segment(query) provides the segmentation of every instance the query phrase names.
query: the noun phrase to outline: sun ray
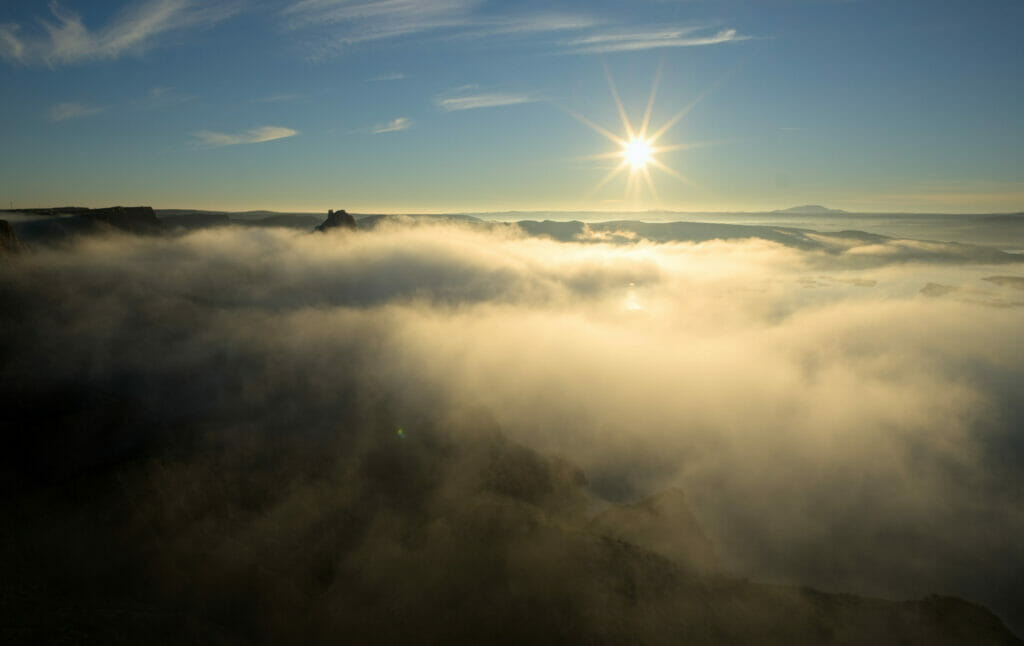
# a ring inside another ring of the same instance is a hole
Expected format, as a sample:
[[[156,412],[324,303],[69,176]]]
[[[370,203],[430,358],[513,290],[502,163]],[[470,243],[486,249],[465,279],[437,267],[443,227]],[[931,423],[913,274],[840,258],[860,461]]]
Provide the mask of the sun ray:
[[[589,161],[611,159],[622,159],[623,156],[621,151],[614,151],[610,152],[600,153],[573,157],[572,159],[578,161]]]
[[[617,90],[607,65],[605,65],[605,73],[623,126],[627,134],[627,139],[630,141],[634,140],[636,136],[629,121],[626,111]]]
[[[588,198],[595,194],[607,184],[625,168],[626,164],[625,161],[618,166],[610,171],[586,196]]]
[[[689,185],[694,187],[698,186],[694,182],[674,169],[668,166],[656,159],[652,159],[650,163],[659,169],[667,173]]]
[[[625,141],[620,137],[614,134],[610,131],[595,123],[586,117],[564,106],[556,104],[561,109],[574,118],[603,136],[615,143],[621,145],[625,145]]]
[[[724,75],[707,88],[701,93],[690,103],[677,113],[657,131],[649,137],[650,142],[655,142],[684,117],[705,98],[728,78],[735,69]]]
[[[698,104],[703,96],[703,95],[693,101],[677,113],[668,121],[659,128],[654,134],[650,135],[649,140],[652,142],[656,142],[670,129],[679,121],[688,114],[690,110]]]
[[[641,138],[647,138],[647,130],[649,126],[655,98],[660,82],[662,72],[664,65],[664,59],[662,59],[659,64],[658,68],[653,81],[651,91],[639,132]]]
[[[648,187],[656,204],[658,201],[658,196],[653,180],[650,174],[649,169],[646,165],[642,170],[642,173]]]
[[[733,139],[710,140],[709,141],[672,144],[657,146],[650,146],[652,157],[656,154],[670,152],[685,151],[718,146],[736,143],[741,140]]]

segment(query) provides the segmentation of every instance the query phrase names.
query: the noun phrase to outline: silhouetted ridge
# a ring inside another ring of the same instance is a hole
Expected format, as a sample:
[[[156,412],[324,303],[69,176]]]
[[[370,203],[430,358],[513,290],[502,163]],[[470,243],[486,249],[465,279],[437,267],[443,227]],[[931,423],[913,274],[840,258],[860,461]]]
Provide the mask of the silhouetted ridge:
[[[116,206],[107,208],[93,209],[80,214],[83,217],[94,222],[102,223],[123,231],[134,233],[158,233],[164,231],[164,225],[157,217],[152,207],[146,206],[130,207]]]
[[[356,222],[354,218],[343,209],[337,211],[331,210],[328,213],[327,219],[314,230],[321,232],[326,232],[329,230],[337,228],[352,229],[356,229]]]
[[[15,223],[15,228],[19,237],[29,243],[59,241],[73,235],[106,233],[114,230],[137,235],[153,235],[167,232],[167,225],[158,218],[152,208],[148,206],[125,207],[119,206],[95,209],[87,209],[76,207],[65,207],[50,209],[30,209],[19,212],[44,217]]]
[[[18,237],[14,229],[7,220],[0,220],[0,254],[8,254],[19,253],[25,250],[25,246]]]

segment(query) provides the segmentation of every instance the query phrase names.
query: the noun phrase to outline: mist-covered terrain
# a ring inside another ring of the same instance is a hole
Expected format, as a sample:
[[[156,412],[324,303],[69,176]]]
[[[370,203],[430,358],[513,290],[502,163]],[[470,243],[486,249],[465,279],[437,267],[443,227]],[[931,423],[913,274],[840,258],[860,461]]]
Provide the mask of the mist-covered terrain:
[[[28,248],[0,256],[0,367],[5,445],[0,482],[5,528],[0,546],[0,635],[5,641],[269,643],[1013,643],[1024,628],[1024,348],[1024,258],[1006,245],[967,244],[923,227],[914,234],[769,224],[522,221],[517,224],[443,218],[362,218],[357,229],[312,233],[302,226],[235,224],[208,217],[202,226],[152,225],[172,235],[26,216],[9,219]]]

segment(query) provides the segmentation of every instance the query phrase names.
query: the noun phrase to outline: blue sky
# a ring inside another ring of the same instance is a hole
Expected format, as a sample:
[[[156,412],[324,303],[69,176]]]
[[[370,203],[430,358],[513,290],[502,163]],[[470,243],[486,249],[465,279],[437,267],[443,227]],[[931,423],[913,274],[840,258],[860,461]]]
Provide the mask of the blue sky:
[[[1024,1],[636,0],[629,2],[498,2],[483,0],[165,0],[28,2],[0,0],[0,143],[0,198],[6,206],[149,204],[159,208],[255,209],[375,212],[528,210],[761,210],[810,203],[861,211],[999,212],[1024,210],[1024,46],[1018,32],[1024,21]],[[640,125],[657,77],[648,134],[684,113],[661,137],[648,180],[631,181],[629,166],[602,183],[619,163],[620,146],[597,130],[625,137],[611,83],[634,127]]]

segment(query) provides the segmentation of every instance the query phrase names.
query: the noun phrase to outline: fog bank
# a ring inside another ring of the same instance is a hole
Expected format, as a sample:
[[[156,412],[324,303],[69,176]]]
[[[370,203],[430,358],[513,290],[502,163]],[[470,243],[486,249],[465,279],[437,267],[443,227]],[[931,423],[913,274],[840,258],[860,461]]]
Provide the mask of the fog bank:
[[[166,498],[179,488],[217,487],[217,474],[235,461],[253,469],[281,446],[280,490],[260,523],[300,528],[326,496],[357,514],[370,514],[368,496],[393,496],[421,509],[428,519],[465,514],[465,478],[490,451],[444,452],[466,439],[525,447],[517,467],[538,472],[545,506],[583,518],[672,489],[682,490],[724,573],[888,598],[918,598],[935,592],[987,604],[1019,630],[1024,621],[1016,601],[1024,597],[1024,414],[1018,395],[1024,376],[1022,264],[951,252],[941,244],[819,235],[817,248],[758,238],[693,242],[619,239],[530,237],[514,227],[478,227],[448,223],[414,226],[383,222],[373,230],[316,235],[276,229],[206,229],[171,239],[114,235],[84,238],[59,249],[40,248],[0,268],[0,358],[6,407],[60,438],[50,453],[37,436],[16,438],[6,469],[11,490],[62,482],[171,444],[179,452],[162,473],[143,469],[141,497]],[[519,543],[518,511],[499,534],[521,562],[539,564],[551,556],[536,533]],[[365,550],[393,550],[384,539],[343,548],[360,564],[389,561]],[[392,483],[374,470],[422,470],[423,482]],[[390,536],[402,522],[374,516],[371,535]],[[447,563],[439,527],[426,524],[435,559]],[[442,472],[420,465],[419,455],[444,455]],[[147,520],[135,509],[133,523],[175,527],[175,519]],[[326,479],[313,476],[325,450],[333,461]],[[398,458],[379,447],[397,437],[404,443]],[[563,483],[579,497],[547,499]],[[188,541],[217,535],[189,525]]]

